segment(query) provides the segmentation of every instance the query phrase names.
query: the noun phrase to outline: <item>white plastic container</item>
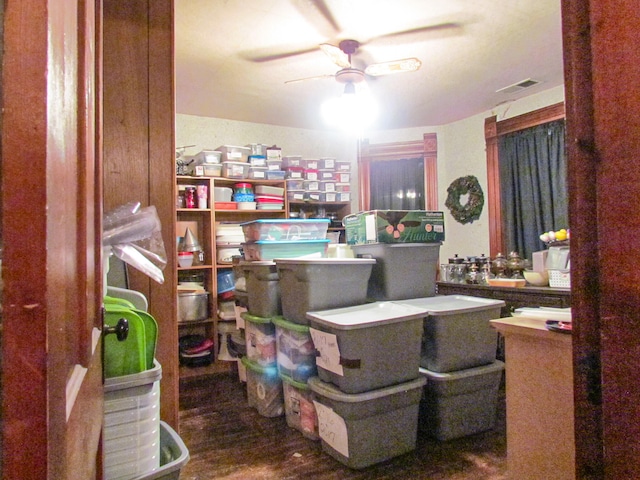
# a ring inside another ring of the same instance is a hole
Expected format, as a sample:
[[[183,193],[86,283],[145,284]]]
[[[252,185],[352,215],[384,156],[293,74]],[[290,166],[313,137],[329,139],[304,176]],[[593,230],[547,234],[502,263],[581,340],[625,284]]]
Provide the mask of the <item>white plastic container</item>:
[[[416,443],[420,397],[426,380],[422,377],[404,383],[355,395],[345,394],[330,384],[323,382],[317,377],[313,377],[307,382],[314,393],[316,410],[319,423],[319,433],[324,451],[350,468],[361,469],[411,451],[415,449]]]
[[[215,164],[219,164],[221,161],[222,152],[215,150],[203,150],[194,156],[194,165]]]
[[[241,162],[226,161],[222,163],[222,176],[226,178],[239,179],[243,179],[248,177],[250,164]]]
[[[434,372],[450,372],[488,364],[495,362],[497,347],[497,332],[490,324],[490,320],[499,318],[501,310],[505,305],[505,301],[458,295],[438,296],[398,301],[396,302],[428,310],[425,320],[420,366]]]
[[[312,310],[322,310],[362,304],[366,302],[367,284],[375,260],[369,259],[341,258],[326,258],[310,259],[302,258],[288,259],[276,258],[275,262],[277,266],[280,282],[283,316],[287,320],[303,324],[309,324],[306,313]]]
[[[374,244],[351,245],[356,256],[377,259],[370,278],[368,295],[372,298],[378,300],[398,300],[434,296],[435,288],[436,274],[439,268],[439,243],[407,243],[389,244],[378,243]]]
[[[500,383],[504,369],[504,362],[496,361],[488,365],[446,373],[432,372],[426,369],[420,369],[420,374],[425,377],[427,381],[420,407],[420,416],[419,420],[420,430],[431,436],[443,441],[466,436],[492,429],[495,424]]]
[[[239,146],[228,145],[224,145],[217,148],[216,150],[221,152],[222,157],[221,158],[222,162],[242,162],[244,163],[248,162],[248,157],[251,153],[251,148],[247,147]]]
[[[276,264],[272,261],[255,261],[253,262],[241,261],[239,265],[246,279],[246,288],[248,296],[248,310],[250,314],[260,317],[273,317],[282,313],[279,279]]]
[[[160,364],[154,360],[154,368],[135,374],[105,379],[104,390],[104,426],[103,430],[104,448],[104,479],[125,477],[132,478],[145,474],[158,468],[160,463],[160,382],[162,371]]]
[[[260,415],[267,417],[277,417],[284,415],[284,402],[282,382],[278,374],[276,365],[268,366],[263,366],[251,361],[246,357],[241,357],[241,363],[246,367],[246,375],[247,397],[249,406],[255,408]]]
[[[332,383],[345,393],[360,393],[412,380],[419,376],[420,351],[425,309],[389,302],[376,302],[363,305],[332,310],[313,312],[306,314],[310,321],[310,332],[319,355],[316,359],[318,375],[323,381]]]

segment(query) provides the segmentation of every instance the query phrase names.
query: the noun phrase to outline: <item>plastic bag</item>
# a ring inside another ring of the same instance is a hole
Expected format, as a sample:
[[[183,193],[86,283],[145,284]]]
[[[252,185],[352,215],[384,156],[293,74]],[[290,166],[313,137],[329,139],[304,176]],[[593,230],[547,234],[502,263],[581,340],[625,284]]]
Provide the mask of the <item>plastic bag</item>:
[[[140,203],[127,203],[104,215],[103,223],[103,246],[110,247],[112,253],[121,260],[132,266],[161,284],[165,281],[162,271],[166,266],[167,260],[164,244],[161,233],[161,225],[156,208],[152,206],[140,208]]]

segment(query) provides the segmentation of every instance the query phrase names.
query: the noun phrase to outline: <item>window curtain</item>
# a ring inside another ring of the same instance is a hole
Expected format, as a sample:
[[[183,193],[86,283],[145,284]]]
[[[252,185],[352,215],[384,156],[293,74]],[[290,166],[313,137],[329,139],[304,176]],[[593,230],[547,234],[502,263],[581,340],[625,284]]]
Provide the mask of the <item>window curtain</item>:
[[[407,159],[371,162],[370,171],[370,208],[384,210],[419,210],[424,209],[424,162],[422,158]]]
[[[505,238],[505,244],[510,251],[515,250],[524,258],[531,259],[532,252],[542,250],[544,245],[538,236],[544,232],[568,227],[567,166],[565,146],[565,123],[563,119],[500,136],[498,140],[501,199]]]

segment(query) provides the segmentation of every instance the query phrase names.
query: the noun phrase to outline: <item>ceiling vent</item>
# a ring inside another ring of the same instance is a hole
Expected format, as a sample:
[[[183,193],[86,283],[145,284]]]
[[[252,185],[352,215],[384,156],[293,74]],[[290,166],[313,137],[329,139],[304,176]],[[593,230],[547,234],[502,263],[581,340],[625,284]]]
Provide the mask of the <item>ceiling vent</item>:
[[[536,85],[541,82],[536,80],[531,79],[527,79],[506,87],[504,87],[496,91],[496,93],[502,93],[507,94],[516,93]]]

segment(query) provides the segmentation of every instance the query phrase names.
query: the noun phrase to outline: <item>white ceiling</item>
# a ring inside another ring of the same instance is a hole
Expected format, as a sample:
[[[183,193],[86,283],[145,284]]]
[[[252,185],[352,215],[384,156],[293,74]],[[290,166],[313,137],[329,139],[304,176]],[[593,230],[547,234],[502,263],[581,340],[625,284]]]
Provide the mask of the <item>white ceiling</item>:
[[[492,109],[501,103],[533,94],[563,84],[560,0],[176,0],[175,40],[176,96],[177,113],[312,129],[325,129],[319,113],[323,99],[339,95],[344,88],[334,78],[327,78],[290,83],[285,81],[335,73],[340,69],[317,47],[321,43],[336,44],[347,37],[363,44],[353,58],[361,69],[368,64],[412,57],[422,60],[422,68],[416,72],[367,79],[367,84],[378,103],[381,114],[372,128],[379,129],[442,125]],[[530,78],[542,83],[516,93],[495,93],[499,89]],[[270,56],[281,57],[273,60],[259,61]]]

